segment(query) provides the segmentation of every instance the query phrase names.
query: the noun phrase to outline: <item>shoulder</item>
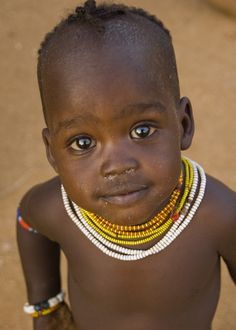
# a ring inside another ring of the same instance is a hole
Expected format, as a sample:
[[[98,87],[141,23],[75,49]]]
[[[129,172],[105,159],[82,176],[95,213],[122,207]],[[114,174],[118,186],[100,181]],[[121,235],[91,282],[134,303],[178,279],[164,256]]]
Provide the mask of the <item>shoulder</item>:
[[[210,213],[216,220],[226,224],[236,223],[236,193],[224,184],[218,180],[208,175],[207,176],[206,196],[205,198],[207,203],[206,206],[206,212]]]
[[[218,180],[208,175],[207,176],[206,197],[209,204],[210,211],[212,208],[223,211],[227,214],[235,213],[236,207],[236,193],[224,184]]]
[[[207,230],[213,239],[216,245],[218,251],[220,255],[224,256],[227,252],[228,249],[236,249],[236,193],[229,188],[221,182],[211,176],[207,176],[207,183],[205,196],[201,210],[202,214],[201,217],[207,226]]]
[[[60,219],[65,213],[61,197],[61,192],[59,176],[40,184],[34,186],[25,194],[20,203],[20,210],[22,217],[26,223],[39,232],[44,235],[52,239],[54,238],[55,227],[59,225]]]

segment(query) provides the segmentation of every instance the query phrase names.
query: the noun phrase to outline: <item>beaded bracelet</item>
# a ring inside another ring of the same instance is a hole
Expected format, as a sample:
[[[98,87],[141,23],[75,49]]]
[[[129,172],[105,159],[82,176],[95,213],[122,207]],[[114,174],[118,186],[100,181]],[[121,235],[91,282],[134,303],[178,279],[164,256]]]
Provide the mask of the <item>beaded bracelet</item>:
[[[54,297],[50,298],[49,299],[33,305],[29,305],[29,303],[25,303],[23,307],[23,311],[27,314],[31,315],[32,317],[36,318],[40,316],[47,315],[58,309],[63,301],[64,301],[64,293],[62,292],[61,292]]]
[[[38,233],[38,232],[27,224],[22,217],[21,214],[20,208],[18,208],[17,211],[17,220],[19,224],[24,230],[34,233]]]

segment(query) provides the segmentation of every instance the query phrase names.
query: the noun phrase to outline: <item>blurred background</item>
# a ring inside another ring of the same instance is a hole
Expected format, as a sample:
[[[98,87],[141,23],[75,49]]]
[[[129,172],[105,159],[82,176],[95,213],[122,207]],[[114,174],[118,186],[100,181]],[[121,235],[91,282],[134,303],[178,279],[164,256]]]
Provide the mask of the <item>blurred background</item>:
[[[74,0],[1,0],[0,11],[0,119],[0,171],[1,175],[0,186],[0,214],[3,224],[0,234],[0,286],[1,298],[0,302],[1,318],[0,329],[31,330],[31,319],[22,313],[22,306],[26,299],[26,293],[15,240],[15,211],[22,196],[32,185],[46,180],[54,175],[47,162],[41,137],[41,130],[44,125],[36,77],[37,50],[44,36],[59,20],[70,12],[79,2]],[[202,164],[206,171],[224,182],[233,189],[236,190],[236,147],[236,117],[235,113],[236,95],[236,17],[236,0],[177,0],[123,0],[126,4],[141,7],[157,15],[172,33],[177,59],[182,95],[188,96],[192,100],[196,123],[196,132],[193,144],[187,155]],[[222,287],[220,299],[212,330],[236,330],[236,291],[223,264],[222,266]],[[62,266],[65,275],[65,260]]]

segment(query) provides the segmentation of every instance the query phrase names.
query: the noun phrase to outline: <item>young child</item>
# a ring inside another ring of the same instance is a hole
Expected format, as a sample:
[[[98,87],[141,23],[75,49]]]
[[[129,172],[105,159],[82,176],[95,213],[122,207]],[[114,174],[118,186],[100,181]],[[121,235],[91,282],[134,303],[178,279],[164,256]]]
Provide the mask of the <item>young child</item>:
[[[23,198],[19,207],[17,230],[19,249],[28,292],[28,302],[24,307],[25,312],[33,316],[34,329],[123,330],[210,330],[218,300],[220,288],[220,256],[225,260],[233,281],[236,281],[236,202],[235,193],[215,179],[205,174],[201,166],[191,160],[181,157],[181,150],[186,150],[190,146],[194,130],[193,116],[189,99],[180,95],[174,52],[169,32],[158,19],[142,10],[114,4],[98,5],[93,0],[87,1],[46,36],[39,53],[38,76],[46,127],[42,132],[49,162],[59,175],[49,181],[33,187]],[[61,249],[68,261],[68,287],[71,312],[63,300],[59,267]]]

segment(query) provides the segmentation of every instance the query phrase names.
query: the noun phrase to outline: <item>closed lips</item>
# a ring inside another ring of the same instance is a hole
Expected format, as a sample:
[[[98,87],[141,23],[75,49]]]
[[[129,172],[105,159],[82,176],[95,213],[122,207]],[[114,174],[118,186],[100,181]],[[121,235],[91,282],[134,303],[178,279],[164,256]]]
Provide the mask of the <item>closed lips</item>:
[[[104,198],[108,197],[123,196],[127,195],[147,189],[147,186],[145,185],[140,186],[138,185],[130,185],[132,186],[124,187],[115,187],[107,192],[108,193],[103,193],[102,196]]]
[[[108,193],[110,194],[107,194],[101,197],[102,200],[111,204],[118,205],[122,206],[127,205],[127,206],[137,202],[144,197],[149,187],[145,186],[140,186],[133,189],[117,189],[114,191]]]

